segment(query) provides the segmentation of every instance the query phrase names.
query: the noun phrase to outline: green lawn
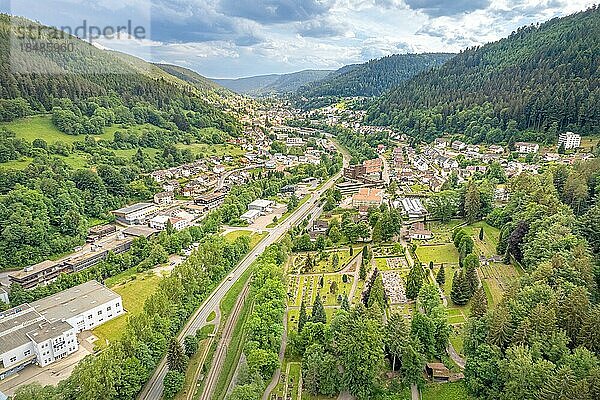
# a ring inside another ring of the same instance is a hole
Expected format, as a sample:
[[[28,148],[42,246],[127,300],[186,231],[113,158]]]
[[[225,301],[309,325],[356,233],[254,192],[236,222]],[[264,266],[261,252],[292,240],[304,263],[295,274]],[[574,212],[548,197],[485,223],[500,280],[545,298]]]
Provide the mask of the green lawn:
[[[476,247],[487,257],[491,257],[497,254],[496,249],[499,240],[500,230],[487,224],[486,222],[481,221],[470,225],[468,225],[463,228],[467,234],[470,234],[475,242]],[[479,240],[479,232],[483,226],[484,234],[483,240]]]
[[[221,156],[228,155],[235,158],[244,155],[245,151],[239,147],[233,145],[227,144],[209,144],[201,143],[185,144],[181,143],[176,145],[177,148],[184,149],[190,149],[194,155],[199,156],[203,158],[213,156]]]
[[[468,393],[463,381],[457,381],[459,382],[447,383],[435,383],[427,384],[422,392],[422,400],[469,400],[474,399]]]
[[[267,235],[267,231],[260,234],[247,230],[237,230],[235,231],[231,231],[224,235],[225,239],[231,242],[235,241],[239,237],[246,236],[250,236],[250,248],[252,249]]]
[[[487,296],[489,305],[494,305],[499,303],[503,296],[503,293],[514,283],[518,280],[521,275],[520,271],[512,265],[508,265],[500,263],[490,263],[489,265],[480,267],[479,274],[482,280],[483,286]]]
[[[151,272],[144,272],[128,276],[118,283],[111,287],[111,289],[122,296],[123,303],[126,313],[118,317],[107,322],[92,331],[99,339],[97,344],[103,346],[108,342],[114,341],[119,339],[124,331],[127,322],[128,316],[137,314],[142,311],[145,300],[156,291],[159,283],[162,278]]]
[[[22,138],[30,142],[37,138],[41,138],[50,144],[57,141],[72,143],[76,141],[84,141],[84,135],[69,135],[60,131],[53,125],[51,115],[37,115],[20,119],[7,123],[0,124],[0,127],[4,127],[15,133],[18,138]],[[107,127],[102,135],[94,135],[94,138],[110,140],[114,137],[114,131],[118,129],[117,127]]]
[[[455,247],[453,243],[445,243],[447,244],[431,245],[426,246],[424,245],[418,245],[416,253],[420,260],[424,265],[428,265],[431,260],[436,264],[445,263],[443,264],[454,263],[458,263],[458,252]]]

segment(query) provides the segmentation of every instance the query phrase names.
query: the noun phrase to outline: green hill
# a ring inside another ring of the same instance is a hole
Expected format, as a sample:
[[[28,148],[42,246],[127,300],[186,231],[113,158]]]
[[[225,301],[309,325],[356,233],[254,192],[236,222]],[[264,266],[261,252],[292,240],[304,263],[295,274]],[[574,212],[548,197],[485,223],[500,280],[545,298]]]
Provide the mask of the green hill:
[[[305,85],[298,90],[297,95],[309,99],[318,97],[331,96],[343,97],[364,96],[368,97],[380,95],[387,90],[423,71],[441,65],[454,55],[453,54],[441,53],[433,53],[429,54],[405,54],[393,55],[368,61],[367,63],[346,66],[340,69],[319,81]]]
[[[429,140],[446,132],[464,134],[472,142],[511,142],[519,139],[554,141],[559,131],[570,130],[586,134],[600,130],[600,77],[599,72],[600,36],[597,31],[600,24],[600,9],[592,8],[586,11],[562,18],[555,18],[543,24],[523,27],[504,39],[486,45],[465,50],[441,67],[422,73],[386,94],[369,110],[368,121],[375,124],[389,125],[418,138]]]
[[[213,81],[237,93],[257,97],[288,94],[294,92],[300,87],[308,83],[320,80],[329,75],[332,71],[324,70],[305,70],[287,74],[274,74],[232,79],[213,79]]]
[[[154,65],[132,56],[117,52],[104,50],[73,37],[58,39],[52,37],[50,28],[44,28],[42,42],[63,45],[69,49],[65,51],[21,51],[19,46],[11,46],[11,38],[15,39],[18,26],[38,25],[27,19],[0,14],[0,121],[8,121],[31,114],[51,112],[57,105],[57,99],[66,99],[76,103],[73,112],[76,116],[92,117],[96,106],[100,105],[114,112],[117,107],[124,107],[130,110],[141,103],[160,112],[169,112],[173,115],[162,115],[166,122],[175,122],[173,110],[192,110],[200,122],[198,127],[214,126],[232,133],[238,131],[237,122],[219,109],[219,105],[206,100],[208,87],[202,90]],[[84,100],[95,98],[93,110],[81,104]],[[77,133],[97,133],[99,129],[82,128]],[[26,40],[20,42],[36,44]]]

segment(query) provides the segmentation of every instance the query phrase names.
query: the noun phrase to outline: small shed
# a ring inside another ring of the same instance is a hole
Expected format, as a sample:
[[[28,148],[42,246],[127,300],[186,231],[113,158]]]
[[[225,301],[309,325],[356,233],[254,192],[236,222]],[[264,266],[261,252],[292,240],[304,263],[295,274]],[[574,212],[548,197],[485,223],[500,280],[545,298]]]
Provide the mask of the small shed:
[[[451,374],[449,369],[442,363],[427,363],[425,367],[427,373],[430,378],[435,382],[445,382],[449,380]]]

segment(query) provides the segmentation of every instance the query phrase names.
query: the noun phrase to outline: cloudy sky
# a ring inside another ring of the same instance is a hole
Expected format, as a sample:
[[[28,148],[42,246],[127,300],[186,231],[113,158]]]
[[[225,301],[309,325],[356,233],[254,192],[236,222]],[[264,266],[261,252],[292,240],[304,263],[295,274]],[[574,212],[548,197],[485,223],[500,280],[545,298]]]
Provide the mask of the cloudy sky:
[[[105,47],[130,53],[151,61],[178,64],[210,77],[237,77],[271,73],[284,73],[307,69],[335,69],[345,65],[396,53],[457,52],[466,47],[485,43],[506,36],[518,27],[582,10],[595,2],[583,0],[210,0],[0,0],[0,10],[33,19],[48,25],[78,27],[85,22],[87,26],[112,27],[126,26],[130,19],[133,27],[142,26],[145,33],[133,38],[123,34],[120,39],[99,38],[96,43]]]

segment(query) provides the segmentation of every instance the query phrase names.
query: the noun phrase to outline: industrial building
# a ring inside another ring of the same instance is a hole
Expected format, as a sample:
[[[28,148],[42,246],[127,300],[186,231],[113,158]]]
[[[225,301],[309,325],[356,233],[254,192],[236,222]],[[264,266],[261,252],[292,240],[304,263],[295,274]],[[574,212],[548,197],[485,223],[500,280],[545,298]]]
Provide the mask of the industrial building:
[[[76,334],[81,331],[95,328],[103,323],[124,313],[120,296],[96,281],[90,281],[29,304],[23,304],[0,313],[0,380],[19,371],[29,365],[36,364],[43,367],[76,352],[79,347]]]
[[[131,225],[138,224],[146,224],[148,220],[152,217],[157,213],[159,209],[154,204],[150,203],[136,203],[136,204],[112,211],[117,220],[123,223]]]

